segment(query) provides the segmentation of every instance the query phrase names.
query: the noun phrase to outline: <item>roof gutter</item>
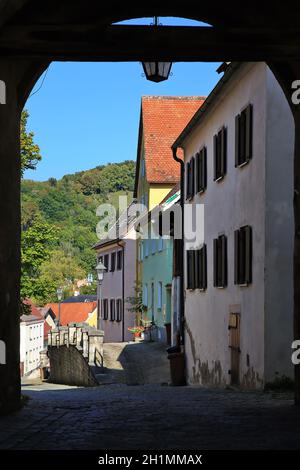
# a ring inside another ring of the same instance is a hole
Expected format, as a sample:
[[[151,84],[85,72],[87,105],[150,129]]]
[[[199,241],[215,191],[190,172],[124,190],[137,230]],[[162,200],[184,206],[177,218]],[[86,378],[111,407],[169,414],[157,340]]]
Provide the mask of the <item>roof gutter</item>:
[[[182,222],[181,231],[181,260],[182,272],[180,278],[180,331],[181,343],[184,347],[185,341],[185,330],[184,326],[185,320],[185,313],[184,290],[184,187],[185,171],[184,160],[180,159],[177,155],[177,146],[172,149],[173,154],[173,158],[176,162],[180,164],[180,173],[181,177],[180,184],[180,195],[181,217],[181,224]]]

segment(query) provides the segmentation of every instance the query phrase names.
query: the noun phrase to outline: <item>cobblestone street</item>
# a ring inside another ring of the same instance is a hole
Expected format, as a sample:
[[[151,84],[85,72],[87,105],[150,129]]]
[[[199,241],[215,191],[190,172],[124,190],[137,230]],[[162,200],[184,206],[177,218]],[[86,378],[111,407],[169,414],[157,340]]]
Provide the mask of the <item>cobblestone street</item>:
[[[149,344],[141,343],[112,344],[105,345],[106,373],[103,377],[103,385],[92,388],[79,388],[47,383],[29,382],[23,384],[23,394],[30,398],[20,412],[0,419],[0,449],[93,449],[97,450],[116,449],[125,450],[140,449],[144,450],[159,449],[163,450],[252,449],[300,449],[300,409],[293,405],[292,396],[229,390],[210,390],[197,387],[169,387],[169,370],[164,346],[156,343]]]
[[[0,449],[141,449],[145,450],[158,449],[300,449],[300,410],[294,407],[292,401],[285,398],[273,398],[268,394],[237,392],[229,390],[221,391],[187,387],[180,388],[156,385],[129,386],[125,385],[110,385],[87,389],[74,388],[45,384],[41,386],[26,387],[26,393],[30,398],[28,404],[19,413],[0,419]]]

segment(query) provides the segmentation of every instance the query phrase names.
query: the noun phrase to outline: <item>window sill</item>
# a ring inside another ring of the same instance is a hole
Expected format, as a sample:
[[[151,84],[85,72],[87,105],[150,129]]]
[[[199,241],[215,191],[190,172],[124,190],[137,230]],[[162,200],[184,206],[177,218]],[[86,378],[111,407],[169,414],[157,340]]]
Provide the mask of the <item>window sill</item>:
[[[250,160],[248,160],[244,162],[237,165],[236,164],[236,168],[242,168],[249,164]]]
[[[217,183],[220,182],[225,178],[225,175],[223,175],[219,177],[213,180]]]

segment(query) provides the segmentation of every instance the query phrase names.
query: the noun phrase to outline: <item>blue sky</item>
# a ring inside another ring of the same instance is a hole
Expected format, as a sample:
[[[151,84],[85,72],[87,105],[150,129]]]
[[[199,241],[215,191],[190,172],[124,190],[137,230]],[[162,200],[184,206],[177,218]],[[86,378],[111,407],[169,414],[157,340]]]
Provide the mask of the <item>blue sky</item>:
[[[142,75],[142,66],[138,63],[65,63],[54,62],[50,66],[42,87],[39,91],[28,99],[26,107],[30,114],[28,129],[34,131],[36,141],[41,148],[42,160],[35,171],[30,170],[25,173],[26,178],[42,181],[51,177],[60,178],[65,174],[92,168],[108,162],[118,162],[128,159],[136,159],[136,152],[141,95],[207,95],[221,76],[216,73],[217,63],[174,63],[172,70],[173,74],[168,81],[157,84],[147,81]],[[37,91],[43,79],[43,75],[34,88],[33,92]]]

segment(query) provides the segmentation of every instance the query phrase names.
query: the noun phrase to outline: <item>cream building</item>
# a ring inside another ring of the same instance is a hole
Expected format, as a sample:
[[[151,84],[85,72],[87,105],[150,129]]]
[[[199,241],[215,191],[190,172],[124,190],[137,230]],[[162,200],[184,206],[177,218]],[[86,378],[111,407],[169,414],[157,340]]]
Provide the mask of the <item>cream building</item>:
[[[272,73],[265,63],[232,63],[227,68],[219,83],[173,145],[174,148],[183,148],[185,157],[185,203],[189,205],[204,204],[204,239],[201,244],[185,247],[185,345],[188,383],[215,386],[238,385],[245,388],[262,388],[265,383],[284,376],[292,377],[291,346],[293,335],[293,291],[292,287],[293,245],[293,163],[294,125],[289,107],[281,89]]]

